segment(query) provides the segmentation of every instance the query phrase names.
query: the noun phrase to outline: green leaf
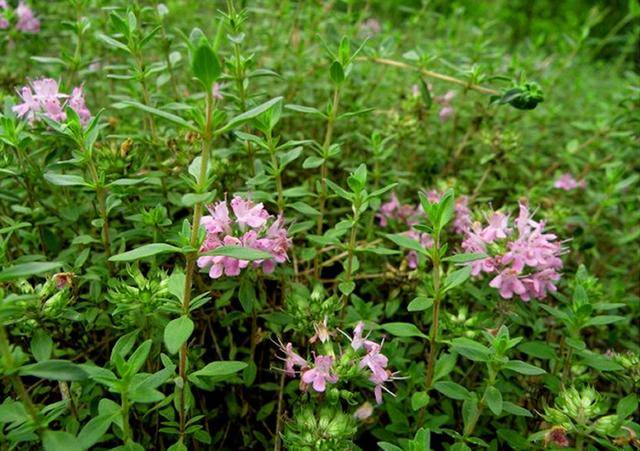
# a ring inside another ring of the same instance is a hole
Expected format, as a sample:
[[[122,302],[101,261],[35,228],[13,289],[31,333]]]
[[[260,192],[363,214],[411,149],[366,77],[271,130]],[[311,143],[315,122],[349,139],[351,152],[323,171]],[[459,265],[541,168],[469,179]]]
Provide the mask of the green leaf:
[[[534,416],[526,409],[508,401],[503,401],[502,406],[504,411],[517,416],[532,417]]]
[[[213,83],[217,80],[220,75],[222,70],[220,62],[212,48],[205,42],[201,42],[201,43],[194,53],[191,66],[193,74],[202,84],[206,91],[210,91],[213,87]]]
[[[194,328],[194,323],[189,317],[185,315],[171,321],[165,326],[164,333],[164,341],[167,349],[170,354],[175,354],[183,344],[186,342],[193,332]]]
[[[430,399],[429,395],[424,391],[419,391],[414,393],[411,397],[411,406],[414,411],[418,410],[426,406]]]
[[[429,309],[433,304],[433,299],[422,296],[418,296],[411,301],[406,309],[410,312],[423,311]]]
[[[472,269],[471,266],[465,266],[447,275],[444,285],[444,291],[446,292],[460,285],[470,278]]]
[[[501,414],[503,407],[503,402],[501,392],[496,388],[492,386],[488,386],[485,391],[484,397],[483,398],[486,404],[494,415],[498,416]]]
[[[119,262],[133,261],[152,256],[164,253],[174,253],[181,252],[181,248],[164,243],[151,243],[126,252],[115,255],[109,258],[110,261]]]
[[[503,365],[503,369],[514,371],[521,374],[528,375],[540,375],[546,373],[546,371],[533,365],[527,363],[519,360],[511,360]]]
[[[413,250],[424,255],[427,255],[427,251],[418,241],[403,234],[385,234],[385,236],[399,246],[405,248]]]
[[[53,342],[51,336],[46,333],[41,329],[37,329],[35,332],[30,344],[30,349],[33,355],[37,361],[44,361],[50,359],[53,348]]]
[[[18,373],[22,376],[31,376],[46,379],[65,381],[70,381],[83,380],[88,377],[87,373],[80,367],[76,364],[65,360],[55,360],[46,360],[32,364],[24,365],[18,369]]]
[[[596,316],[590,319],[585,323],[583,327],[594,326],[598,326],[610,324],[626,320],[625,316],[613,315],[602,315],[600,316]]]
[[[450,381],[440,381],[433,384],[433,388],[444,395],[452,399],[459,400],[463,400],[470,399],[471,395],[469,391],[464,387],[454,382]]]
[[[153,341],[150,339],[148,339],[139,346],[131,355],[127,362],[128,368],[127,374],[134,375],[138,373],[146,361],[150,351]]]
[[[518,349],[526,354],[536,358],[542,359],[551,360],[556,358],[555,350],[548,344],[544,342],[540,341],[528,341],[519,345]]]
[[[316,108],[293,104],[288,104],[284,106],[285,108],[290,110],[300,112],[306,114],[312,114],[320,116],[326,119],[326,115],[321,111]]]
[[[252,109],[233,118],[225,125],[214,133],[218,134],[226,132],[241,125],[247,121],[256,117],[268,110],[277,103],[282,101],[283,97],[276,97]]]
[[[348,296],[352,293],[356,286],[356,285],[353,281],[349,281],[347,282],[343,282],[338,285],[340,292],[346,296]]]
[[[473,340],[463,337],[452,339],[452,350],[474,361],[488,362],[491,359],[492,351],[487,347]]]
[[[381,442],[377,442],[378,447],[384,451],[403,451],[403,448],[397,446],[391,443],[382,441]]]
[[[328,187],[335,193],[339,196],[346,200],[351,201],[352,201],[353,195],[338,185],[327,178],[325,181],[326,181]]]
[[[392,322],[390,323],[386,323],[380,326],[383,329],[394,336],[406,338],[409,337],[414,337],[427,338],[414,324],[401,322]]]
[[[345,75],[344,70],[342,66],[339,61],[335,61],[331,64],[330,69],[330,74],[331,78],[335,84],[339,84],[343,83],[345,79]]]
[[[434,382],[439,380],[451,373],[455,367],[457,360],[457,354],[451,353],[453,354],[443,353],[438,358],[436,362],[435,367],[433,379]]]
[[[465,399],[462,405],[462,414],[464,426],[464,435],[470,435],[472,429],[475,424],[475,420],[478,418],[478,400],[476,395],[473,393],[468,397],[470,398]]]
[[[108,45],[114,48],[116,48],[124,51],[130,53],[130,51],[128,47],[124,44],[102,33],[97,34],[97,38],[104,42]]]
[[[82,177],[78,175],[66,174],[62,174],[50,172],[44,173],[44,178],[49,182],[55,185],[60,186],[91,186]]]
[[[146,181],[148,179],[145,177],[136,179],[128,178],[121,178],[113,181],[108,184],[108,186],[132,186],[137,185]]]
[[[82,451],[83,449],[79,442],[74,435],[64,431],[55,431],[47,430],[43,433],[42,440],[43,447],[45,451]]]
[[[616,412],[619,417],[623,419],[631,415],[638,410],[638,399],[636,394],[630,394],[624,398],[619,401],[616,408]]]
[[[199,377],[213,377],[228,376],[233,374],[244,369],[248,365],[244,362],[236,361],[217,361],[208,364],[201,369],[191,374],[191,375]]]
[[[248,261],[269,259],[273,256],[267,252],[251,248],[239,246],[235,246],[222,246],[210,251],[205,252],[199,255],[214,256],[223,256],[235,258],[242,260],[248,260]]]
[[[305,215],[310,216],[316,216],[320,215],[320,212],[314,208],[303,202],[299,201],[289,205],[290,207],[299,212]]]
[[[311,157],[307,157],[303,163],[302,167],[305,169],[311,169],[316,168],[322,165],[324,161],[324,159],[320,157],[314,156],[309,156]]]
[[[18,279],[40,274],[46,272],[52,271],[61,267],[63,263],[57,262],[31,262],[29,263],[18,264],[7,268],[0,272],[0,282],[4,282]]]
[[[109,414],[105,415],[99,415],[93,418],[86,423],[79,433],[77,439],[80,445],[84,449],[89,449],[99,442],[100,440],[108,430],[114,418],[114,414]]]
[[[153,107],[151,107],[135,101],[126,100],[122,102],[123,105],[132,107],[146,112],[164,119],[175,124],[193,131],[198,132],[197,127],[192,124],[179,116],[167,112]]]
[[[454,263],[466,263],[486,258],[489,256],[484,253],[463,253],[461,254],[457,254],[453,255],[443,258],[443,261]]]

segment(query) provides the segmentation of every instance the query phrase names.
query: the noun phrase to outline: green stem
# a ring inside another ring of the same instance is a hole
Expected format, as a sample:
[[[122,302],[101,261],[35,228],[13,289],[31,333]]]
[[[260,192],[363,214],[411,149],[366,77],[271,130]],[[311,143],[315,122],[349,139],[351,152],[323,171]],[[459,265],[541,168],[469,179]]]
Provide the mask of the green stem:
[[[439,312],[441,299],[440,280],[441,276],[439,240],[439,233],[437,233],[434,239],[433,252],[433,271],[432,271],[434,295],[434,301],[432,315],[432,321],[430,337],[430,348],[427,365],[427,370],[425,380],[425,385],[428,390],[431,386],[434,372],[435,362],[437,355],[437,343],[439,328]]]
[[[283,187],[280,168],[277,157],[275,148],[270,131],[267,136],[267,142],[271,158],[271,162],[273,167],[275,181],[278,198],[278,207],[279,213],[282,213],[284,209],[284,202]]]
[[[123,424],[123,441],[125,445],[132,441],[132,432],[130,427],[129,418],[129,414],[130,406],[129,401],[123,390],[123,393],[121,399],[121,408]]]
[[[108,215],[106,205],[106,190],[102,187],[96,166],[93,160],[93,153],[88,154],[87,167],[94,183],[97,197],[99,214],[102,222],[101,237],[107,261],[107,266],[111,274],[112,266],[109,260],[111,256],[109,226]]]
[[[325,205],[327,192],[326,179],[328,175],[327,159],[329,146],[330,146],[333,133],[333,127],[337,114],[339,103],[340,88],[336,85],[333,95],[333,100],[330,113],[327,121],[327,125],[323,145],[323,162],[321,166],[320,183],[320,191],[318,197],[319,205],[318,209],[320,213],[317,220],[316,232],[318,235],[322,234],[325,211]],[[316,278],[318,278],[320,274],[320,260],[317,254],[314,260],[314,273]]]
[[[483,94],[496,95],[500,95],[499,91],[493,89],[470,83],[466,81],[432,71],[413,66],[412,65],[397,61],[383,58],[368,58],[365,57],[357,59],[368,59],[376,63],[417,71],[426,76],[448,82],[464,86],[467,89],[474,90]]]
[[[213,138],[211,129],[214,103],[210,89],[206,94],[205,102],[206,116],[205,129],[202,136],[202,149],[200,166],[200,170],[197,182],[197,190],[199,194],[205,191],[207,180],[207,171],[209,159]],[[185,396],[184,390],[187,383],[187,363],[188,345],[186,341],[180,349],[179,374],[184,386],[179,390],[179,423],[180,439],[184,444],[185,427],[186,423]],[[186,257],[186,269],[184,289],[182,303],[182,314],[188,317],[190,304],[192,284],[196,260],[198,252],[195,250],[188,253]],[[198,244],[200,227],[199,226],[202,217],[203,207],[201,203],[195,203],[191,230],[190,243],[190,247],[195,249]]]

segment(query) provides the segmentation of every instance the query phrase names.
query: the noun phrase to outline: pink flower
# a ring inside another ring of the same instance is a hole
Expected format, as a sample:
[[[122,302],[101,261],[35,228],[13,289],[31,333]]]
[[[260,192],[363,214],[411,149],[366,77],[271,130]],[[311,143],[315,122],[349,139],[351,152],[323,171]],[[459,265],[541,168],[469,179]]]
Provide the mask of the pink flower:
[[[494,212],[488,220],[489,225],[481,231],[480,230],[479,237],[486,243],[491,243],[497,239],[505,239],[510,232],[508,225],[508,216],[505,215],[499,212]]]
[[[217,203],[213,206],[207,207],[211,215],[204,216],[201,220],[201,224],[204,225],[208,233],[212,234],[223,233],[229,233],[231,224],[232,222],[229,216],[229,212],[226,200]]]
[[[220,278],[223,274],[229,276],[235,276],[239,275],[242,269],[247,267],[249,263],[248,261],[224,256],[202,256],[198,258],[197,263],[200,268],[209,268],[209,276],[214,279]],[[239,239],[229,235],[228,235],[218,244],[221,246],[241,246],[242,244]],[[220,246],[213,246],[205,250],[214,249]]]
[[[445,122],[452,118],[454,116],[455,110],[452,108],[454,107],[446,106],[439,110],[438,117],[441,122]]]
[[[86,125],[90,121],[91,117],[91,113],[86,105],[82,86],[74,88],[68,102],[70,108],[74,110],[78,115],[82,125]]]
[[[24,2],[21,1],[15,11],[17,19],[16,25],[16,29],[22,32],[29,33],[38,33],[40,30],[40,23],[38,19],[34,15],[32,11]]]
[[[253,267],[262,266],[264,273],[271,273],[275,268],[276,263],[282,263],[288,260],[287,251],[291,245],[291,241],[284,226],[284,219],[281,214],[265,231],[263,227],[271,217],[261,204],[255,204],[236,195],[231,202],[235,218],[231,218],[226,199],[208,208],[210,215],[205,216],[200,220],[206,231],[206,237],[200,249],[202,253],[227,245],[239,246],[263,251],[271,255],[271,258],[253,261]],[[240,271],[248,266],[249,262],[230,257],[212,256],[203,255],[197,260],[199,268],[209,268],[209,275],[213,278],[217,278],[222,275],[233,276],[238,275]],[[246,230],[248,224],[252,229]]]
[[[12,111],[16,113],[19,118],[26,117],[30,124],[33,124],[36,118],[36,113],[40,111],[40,105],[38,101],[34,98],[32,90],[29,86],[24,86],[21,90],[19,94],[24,103],[19,104],[12,107]]]
[[[381,29],[381,26],[378,20],[374,18],[369,18],[360,24],[360,29],[363,35],[367,37],[372,37],[380,33]]]
[[[250,200],[246,200],[236,195],[231,202],[232,209],[237,219],[238,226],[239,224],[241,228],[246,224],[253,228],[261,228],[266,222],[270,215],[268,213],[264,208],[262,203],[254,204]]]
[[[553,292],[557,291],[555,284],[560,278],[560,274],[555,271],[554,269],[548,268],[534,274],[522,280],[522,281],[526,288],[526,293],[522,294],[521,297],[525,302],[531,299],[541,299],[545,298],[548,292]]]
[[[7,6],[6,0],[0,0],[0,9],[8,9],[8,4]]]
[[[354,412],[353,417],[358,420],[365,420],[372,416],[373,411],[373,407],[369,402],[365,402]]]
[[[419,242],[425,248],[431,248],[434,243],[433,238],[429,234],[425,233],[420,233],[417,231],[412,229],[404,233],[409,237]],[[408,251],[406,258],[408,265],[412,270],[418,267],[418,255],[416,251]]]
[[[435,99],[436,103],[438,103],[444,106],[449,106],[455,97],[456,96],[456,92],[452,90],[448,90],[444,95],[436,97]]]
[[[494,288],[498,289],[501,296],[506,299],[511,299],[514,294],[521,295],[525,294],[527,290],[522,282],[518,277],[518,272],[511,268],[507,268],[500,273],[491,281],[489,285]]]
[[[60,93],[57,81],[53,79],[40,79],[32,82],[30,86],[24,86],[19,93],[24,103],[15,106],[11,109],[20,117],[26,117],[30,124],[33,124],[37,118],[36,114],[42,112],[51,119],[57,121],[65,121],[66,117],[61,100],[67,97],[65,94]]]
[[[411,93],[412,97],[416,98],[420,96],[420,89],[418,85],[417,84],[413,84],[411,88]]]
[[[9,27],[9,23],[5,17],[1,16],[0,17],[0,30],[3,30],[8,28]]]
[[[370,376],[369,380],[375,384],[374,390],[374,394],[377,404],[382,404],[383,400],[382,395],[382,390],[385,388],[383,384],[389,379],[389,373],[387,370],[383,370],[376,373],[374,373]]]
[[[467,232],[471,226],[471,212],[468,206],[469,200],[467,196],[462,196],[456,199],[455,206],[455,217],[453,223],[453,228],[454,232],[459,234],[463,234]]]
[[[336,383],[339,377],[332,372],[333,358],[332,356],[327,356],[319,355],[315,357],[315,365],[314,367],[303,372],[302,377],[302,382],[306,384],[312,384],[313,389],[318,392],[324,392],[326,388],[326,383]]]
[[[378,373],[379,377],[382,373],[386,373],[386,368],[388,364],[388,358],[380,352],[382,347],[383,346],[372,341],[365,341],[364,346],[368,353],[360,360],[359,366],[361,369],[368,367],[374,375]]]
[[[426,192],[426,196],[428,201],[432,204],[438,203],[441,200],[442,194],[440,193],[436,190],[433,189]]]
[[[293,351],[291,343],[287,343],[285,346],[281,346],[281,350],[285,353],[285,374],[290,377],[295,377],[295,370],[296,365],[300,369],[308,367],[308,362],[303,358]]]
[[[212,94],[213,98],[218,100],[222,100],[224,97],[221,92],[221,85],[218,83],[214,83],[212,89]]]
[[[364,346],[365,339],[363,338],[362,333],[363,333],[365,324],[364,321],[359,321],[354,329],[353,333],[353,337],[351,340],[351,345],[353,349],[357,351]]]
[[[567,191],[569,191],[578,188],[586,188],[586,181],[584,180],[577,181],[570,173],[564,173],[555,182],[553,187]]]

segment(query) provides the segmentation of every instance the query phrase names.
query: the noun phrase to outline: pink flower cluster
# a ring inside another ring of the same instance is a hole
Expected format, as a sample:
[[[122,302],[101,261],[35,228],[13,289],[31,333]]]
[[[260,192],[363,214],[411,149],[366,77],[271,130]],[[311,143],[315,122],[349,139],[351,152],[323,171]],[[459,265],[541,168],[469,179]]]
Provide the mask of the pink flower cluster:
[[[21,0],[14,12],[17,19],[15,26],[18,31],[25,33],[38,33],[40,30],[40,21],[35,16],[32,10]],[[3,11],[7,11],[9,7],[6,0],[0,0],[0,29],[7,29],[10,24],[6,17],[4,16]]]
[[[309,385],[317,392],[324,392],[328,384],[336,384],[340,378],[334,364],[338,361],[344,362],[344,354],[349,353],[348,366],[355,365],[360,370],[364,371],[369,381],[374,384],[374,395],[378,404],[382,403],[382,390],[392,394],[383,384],[394,379],[395,374],[388,369],[388,357],[381,353],[383,343],[377,343],[363,336],[364,322],[360,321],[354,329],[353,336],[348,337],[351,343],[351,350],[346,349],[338,359],[331,355],[317,355],[313,352],[314,364],[310,363],[294,351],[291,343],[279,345],[280,350],[284,355],[284,371],[287,376],[294,377],[299,373],[301,381],[300,388],[305,392]],[[357,355],[362,348],[366,351],[364,355]],[[327,335],[325,341],[329,340]],[[348,367],[346,372],[350,372]]]
[[[390,221],[392,221],[408,226],[409,230],[404,233],[409,237],[420,242],[423,247],[430,248],[433,244],[433,239],[429,234],[420,232],[414,229],[414,226],[418,224],[424,215],[424,211],[421,205],[415,207],[408,204],[401,204],[396,194],[392,192],[390,200],[382,204],[379,211],[376,215],[382,227],[387,227]],[[471,213],[468,207],[468,197],[462,196],[456,200],[455,211],[455,218],[453,224],[453,228],[456,233],[465,233],[469,228],[471,224]],[[409,251],[406,257],[409,268],[415,269],[418,265],[418,254],[414,251]],[[427,192],[427,199],[433,203],[439,202],[442,195],[435,190],[431,190]]]
[[[583,179],[578,181],[569,173],[564,173],[555,181],[554,186],[555,188],[564,190],[569,191],[579,188],[583,189],[586,188],[586,181]]]
[[[204,216],[201,221],[201,225],[206,229],[206,238],[200,249],[201,253],[213,250],[222,246],[238,246],[263,251],[271,254],[273,258],[253,261],[255,267],[262,266],[265,273],[271,273],[275,268],[276,263],[282,263],[288,260],[287,251],[291,245],[291,241],[284,226],[284,219],[282,215],[278,216],[271,224],[267,225],[272,216],[267,212],[262,203],[255,204],[236,195],[231,201],[231,209],[235,218],[231,218],[226,199],[208,207],[210,215]],[[241,270],[249,266],[250,261],[224,256],[204,256],[198,258],[197,263],[199,267],[208,269],[211,278],[216,279],[223,275],[230,276],[236,276],[240,274]]]
[[[489,285],[497,289],[503,298],[510,299],[517,294],[523,301],[545,298],[548,292],[556,292],[556,283],[560,278],[559,271],[563,265],[560,256],[562,248],[555,235],[544,232],[545,222],[537,222],[533,220],[526,204],[520,203],[518,216],[511,225],[508,216],[498,211],[492,213],[488,218],[488,224],[484,227],[479,223],[475,222],[467,232],[461,247],[467,252],[488,254],[488,257],[470,262],[473,277],[483,273],[495,274]]]
[[[455,111],[452,106],[452,102],[455,97],[455,91],[450,90],[443,95],[437,97],[433,100],[442,106],[438,114],[438,116],[441,122],[445,122],[452,118],[455,113]]]
[[[86,105],[82,86],[74,88],[70,96],[60,92],[57,80],[46,78],[35,80],[28,85],[21,88],[19,94],[23,103],[16,105],[11,109],[21,118],[26,117],[31,125],[37,120],[37,114],[42,113],[54,121],[61,122],[66,120],[65,106],[68,106],[75,111],[78,115],[82,124],[86,125],[91,118],[91,114]]]

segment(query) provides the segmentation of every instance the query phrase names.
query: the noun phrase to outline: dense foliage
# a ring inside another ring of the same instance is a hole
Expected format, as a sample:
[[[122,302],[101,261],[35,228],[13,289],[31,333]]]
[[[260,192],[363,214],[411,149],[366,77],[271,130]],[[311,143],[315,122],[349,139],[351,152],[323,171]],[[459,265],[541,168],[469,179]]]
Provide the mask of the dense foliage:
[[[572,448],[640,449],[640,251],[638,35],[640,30],[638,2],[382,0],[195,2],[0,0],[0,392],[0,448],[61,450],[108,449],[443,450]]]

